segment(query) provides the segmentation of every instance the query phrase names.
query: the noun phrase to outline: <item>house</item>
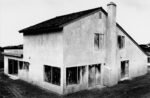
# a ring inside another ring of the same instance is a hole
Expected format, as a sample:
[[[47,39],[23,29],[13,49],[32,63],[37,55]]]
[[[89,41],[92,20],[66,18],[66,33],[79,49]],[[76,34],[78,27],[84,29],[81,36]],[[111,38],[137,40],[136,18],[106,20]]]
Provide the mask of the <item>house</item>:
[[[140,46],[143,50],[143,52],[144,50],[147,55],[147,65],[149,70],[150,68],[150,44],[141,44]]]
[[[4,66],[4,55],[3,54],[4,50],[8,50],[17,49],[23,49],[23,45],[18,45],[14,46],[10,46],[0,47],[0,70],[2,68],[3,70]]]
[[[23,41],[24,39],[23,48],[23,57],[21,56],[22,54],[18,52],[16,57],[5,56],[5,74],[10,76],[14,76],[45,89],[60,94],[67,94],[75,92],[82,90],[94,88],[100,88],[114,85],[121,81],[143,75],[147,73],[147,58],[146,54],[142,50],[136,42],[116,21],[116,3],[111,2],[107,5],[108,9],[108,13],[101,7],[96,8],[69,14],[67,15],[59,16],[19,31],[21,33],[23,33]],[[13,69],[12,66],[14,66],[14,69],[18,69],[17,72],[8,71]]]
[[[10,73],[6,75],[10,76],[12,79],[17,79],[19,78],[15,76],[18,75],[18,71],[20,67],[21,66],[20,62],[22,62],[23,54],[23,45],[16,45],[14,46],[7,46],[3,47],[4,52],[2,53],[4,57],[4,73]],[[5,65],[9,65],[10,66],[5,66]],[[5,58],[9,58],[9,60],[7,59]],[[18,66],[19,64],[20,66]]]

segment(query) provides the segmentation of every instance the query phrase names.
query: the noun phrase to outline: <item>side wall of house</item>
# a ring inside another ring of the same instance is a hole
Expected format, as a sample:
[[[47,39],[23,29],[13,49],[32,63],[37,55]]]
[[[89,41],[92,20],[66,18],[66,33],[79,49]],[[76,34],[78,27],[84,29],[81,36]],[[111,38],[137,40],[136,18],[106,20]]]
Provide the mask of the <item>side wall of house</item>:
[[[134,42],[130,39],[129,38],[127,35],[124,35],[126,34],[122,32],[120,28],[117,27],[118,36],[119,35],[125,36],[125,46],[124,48],[118,50],[119,53],[118,58],[120,66],[119,67],[119,80],[121,76],[120,77],[121,73],[120,75],[121,71],[121,61],[129,60],[129,78],[131,78],[143,75],[147,73],[147,57]]]
[[[65,26],[64,29],[64,36],[63,34],[64,42],[64,48],[63,55],[64,53],[63,59],[65,68],[64,71],[64,94],[75,92],[80,90],[85,89],[89,87],[88,81],[89,75],[88,76],[89,65],[98,64],[102,65],[101,66],[101,70],[100,77],[102,73],[103,66],[105,62],[105,45],[103,42],[102,49],[95,50],[94,47],[94,37],[95,33],[98,33],[104,35],[104,39],[102,40],[105,40],[106,26],[106,17],[104,13],[102,12],[98,12],[73,22],[70,24]],[[83,66],[85,67],[85,73],[81,80],[78,81],[78,82],[80,81],[80,83],[71,85],[66,85],[66,69],[72,67],[76,67]],[[101,81],[101,86],[102,84],[101,80],[102,80],[102,76],[100,80],[99,81],[100,83]]]
[[[60,68],[61,72],[64,72],[62,71],[63,65],[63,47],[62,49],[63,43],[62,36],[62,32],[56,32],[52,33],[45,33],[37,35],[24,35],[24,52],[23,50],[24,57],[24,61],[26,61],[30,63],[29,68],[29,74],[28,79],[25,80],[41,87],[57,93],[62,94],[62,82],[63,77],[62,73],[60,73],[61,75],[60,81],[60,86],[52,84],[48,82],[45,82],[44,77],[44,65],[47,65],[52,67],[56,67]]]

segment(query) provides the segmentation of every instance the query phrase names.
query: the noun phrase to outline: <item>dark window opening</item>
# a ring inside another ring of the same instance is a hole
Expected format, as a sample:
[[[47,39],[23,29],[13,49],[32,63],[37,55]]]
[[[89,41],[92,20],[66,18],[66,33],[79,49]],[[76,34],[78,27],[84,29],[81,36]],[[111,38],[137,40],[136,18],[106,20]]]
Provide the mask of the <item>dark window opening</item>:
[[[52,72],[51,70],[53,69],[49,66],[44,65],[46,66],[44,66],[45,75],[43,76],[45,76],[44,80],[47,82],[53,83],[52,82],[52,78],[51,80]]]
[[[95,50],[98,50],[99,48],[99,34],[97,33],[95,33],[94,38],[94,44]]]
[[[95,33],[94,38],[94,46],[95,50],[98,50],[103,48],[104,42],[104,34]]]
[[[67,68],[67,74],[66,72],[67,76],[67,85],[72,84],[77,84],[77,67],[70,67],[72,68]]]
[[[23,62],[21,61],[19,61],[19,69],[22,70],[23,68]]]
[[[124,46],[125,44],[125,37],[120,35],[118,37],[118,46],[121,50]]]
[[[44,65],[44,79],[45,81],[56,85],[60,85],[60,80],[61,76],[60,75],[61,73],[60,68],[56,67],[52,67],[47,65]]]
[[[150,63],[150,57],[147,58],[148,63]]]
[[[54,67],[52,67],[52,84],[60,85],[60,68]]]
[[[69,85],[74,84],[78,84],[83,81],[86,70],[85,66],[81,66],[77,67],[71,67],[66,69],[66,84]]]
[[[99,12],[99,19],[102,19],[102,14],[103,13]]]

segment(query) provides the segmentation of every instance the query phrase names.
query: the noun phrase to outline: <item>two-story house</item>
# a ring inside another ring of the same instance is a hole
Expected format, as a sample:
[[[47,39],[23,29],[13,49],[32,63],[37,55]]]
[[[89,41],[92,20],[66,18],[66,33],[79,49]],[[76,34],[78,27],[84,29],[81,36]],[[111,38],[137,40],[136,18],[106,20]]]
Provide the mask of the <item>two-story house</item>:
[[[60,16],[54,18],[24,29],[18,32],[23,33],[23,57],[20,55],[18,55],[19,59],[14,58],[5,55],[5,62],[11,62],[9,63],[5,63],[5,74],[12,76],[15,76],[28,82],[39,86],[45,89],[55,92],[59,94],[66,94],[76,92],[81,90],[93,88],[98,87],[111,86],[116,84],[120,81],[127,79],[131,79],[135,77],[143,75],[147,73],[147,64],[146,66],[147,59],[146,55],[141,49],[134,39],[116,22],[116,3],[110,2],[107,6],[108,11],[107,12],[101,7],[96,8]],[[11,65],[19,71],[13,73],[8,71],[12,69]],[[12,59],[14,59],[17,61],[12,61]]]

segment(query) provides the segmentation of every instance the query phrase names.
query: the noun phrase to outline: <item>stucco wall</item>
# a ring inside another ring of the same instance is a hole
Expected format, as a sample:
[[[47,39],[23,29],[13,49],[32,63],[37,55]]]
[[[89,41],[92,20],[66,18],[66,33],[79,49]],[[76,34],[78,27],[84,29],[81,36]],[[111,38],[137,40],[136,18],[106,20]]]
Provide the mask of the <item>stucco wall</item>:
[[[127,37],[118,27],[117,29],[118,35],[122,35],[125,36],[125,47],[122,49],[117,50],[119,51],[118,60],[121,61],[125,60],[129,60],[129,78],[131,78],[146,74],[147,72],[147,56],[134,44],[136,43],[132,43],[134,42],[130,40],[129,37]],[[120,65],[119,68],[120,70]]]
[[[105,14],[101,13],[102,14],[102,18],[100,20],[99,16],[99,12],[98,12],[88,16],[73,22],[73,23],[70,24],[65,26],[64,28],[63,41],[64,39],[63,52],[63,60],[65,68],[64,70],[64,93],[70,93],[78,91],[84,89],[88,88],[88,66],[86,65],[97,64],[101,64],[101,68],[103,67],[105,60],[105,44],[103,45],[103,49],[99,49],[98,51],[94,49],[94,33],[97,33],[104,34],[104,39],[105,41],[106,25],[106,18]],[[68,67],[72,67],[75,66],[86,66],[86,74],[84,77],[86,81],[84,81],[79,84],[72,85],[66,86],[66,71],[65,69]],[[103,78],[102,76],[101,79]]]
[[[147,72],[146,59],[146,55],[135,45],[131,39],[127,36],[117,27],[116,28],[117,32],[116,30],[117,35],[121,35],[125,36],[125,47],[122,49],[118,49],[118,46],[115,51],[117,51],[116,58],[116,66],[114,63],[114,66],[107,64],[106,58],[106,54],[109,55],[106,51],[106,35],[106,27],[107,29],[106,21],[106,17],[103,13],[102,15],[102,19],[99,19],[99,13],[95,13],[72,23],[64,27],[63,43],[64,43],[63,55],[64,67],[81,66],[101,63],[102,65],[101,69],[103,70],[101,72],[102,78],[100,78],[106,80],[109,84],[105,86],[108,86],[113,85],[119,82],[121,78],[121,61],[128,60],[129,60],[129,78],[137,77],[138,76],[143,75]],[[87,76],[86,74],[85,78],[87,81],[76,85],[66,86],[66,71],[64,68],[64,93],[68,93],[77,91],[88,88],[88,65],[87,68]],[[105,41],[104,43],[104,47],[102,50],[96,51],[94,49],[94,33],[100,33],[104,34]],[[112,38],[114,40],[118,40],[113,38]],[[103,85],[103,81],[101,84]]]
[[[30,62],[29,71],[29,79],[28,79],[31,83],[35,84],[52,91],[56,92],[60,94],[62,93],[62,80],[63,76],[61,73],[61,84],[60,86],[54,85],[50,83],[45,82],[44,79],[44,65],[48,65],[58,67],[62,70],[61,71],[62,73],[63,63],[63,49],[62,47],[63,43],[62,36],[62,32],[57,32],[53,33],[48,33],[37,35],[25,35],[24,38],[24,48],[23,52],[24,56],[24,60]]]
[[[63,50],[64,57],[63,55],[64,64],[66,67],[77,66],[91,64],[100,63],[104,62],[104,58],[105,54],[104,52],[105,48],[101,50],[97,51],[94,50],[94,33],[98,33],[105,34],[106,30],[106,19],[104,14],[102,12],[102,19],[99,18],[99,14],[98,12],[94,14],[93,14],[81,19],[74,22],[64,27],[64,36],[63,34],[64,42],[64,52]]]

